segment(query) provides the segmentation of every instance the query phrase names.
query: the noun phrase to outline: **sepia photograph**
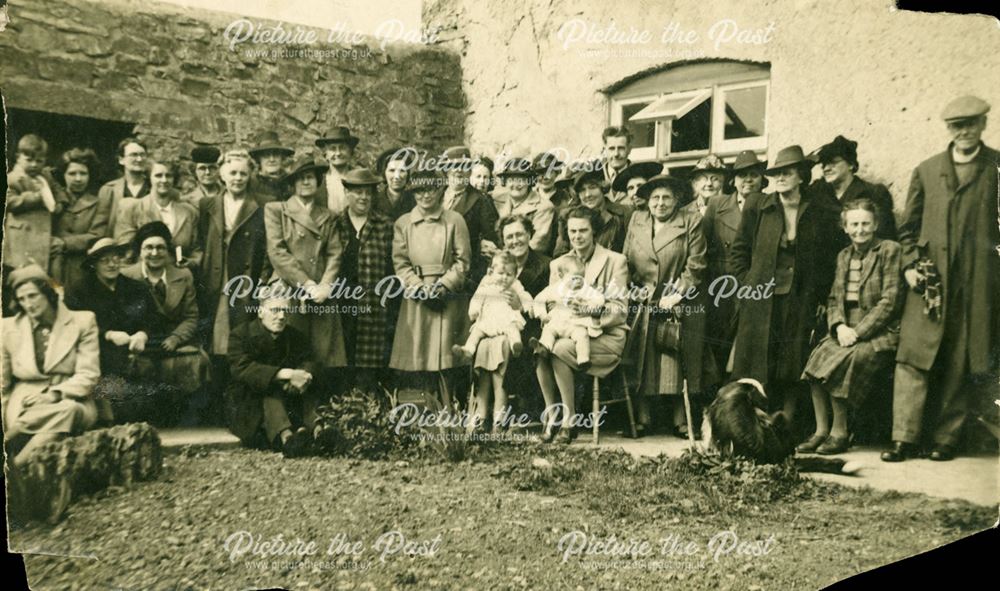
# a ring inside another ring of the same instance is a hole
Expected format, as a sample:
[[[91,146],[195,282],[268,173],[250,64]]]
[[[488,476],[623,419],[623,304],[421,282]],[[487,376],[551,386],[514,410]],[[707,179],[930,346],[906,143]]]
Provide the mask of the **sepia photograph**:
[[[0,87],[5,153],[0,342],[7,552],[16,587],[36,590],[620,589],[817,590],[836,585],[881,585],[927,574],[988,577],[1000,513],[1000,129],[1000,18],[972,11],[923,12],[892,0],[627,0],[0,0]]]

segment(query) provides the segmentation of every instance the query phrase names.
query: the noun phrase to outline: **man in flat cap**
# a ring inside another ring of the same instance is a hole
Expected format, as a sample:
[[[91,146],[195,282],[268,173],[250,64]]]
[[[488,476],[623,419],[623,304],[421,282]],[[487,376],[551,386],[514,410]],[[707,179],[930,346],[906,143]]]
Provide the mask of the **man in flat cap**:
[[[214,197],[220,195],[223,189],[219,174],[219,159],[221,155],[219,148],[213,145],[202,144],[195,147],[191,152],[191,157],[194,167],[196,186],[192,191],[182,196],[183,200],[197,207],[202,199]]]
[[[955,456],[963,423],[984,387],[996,388],[995,370],[1000,351],[1000,279],[997,167],[1000,163],[1000,154],[980,141],[990,106],[978,97],[964,96],[949,102],[942,115],[952,139],[947,150],[921,163],[914,171],[899,230],[905,279],[909,286],[903,314],[894,385],[892,449],[882,454],[883,461],[900,461],[915,456],[926,414],[932,446],[930,460],[947,461]]]

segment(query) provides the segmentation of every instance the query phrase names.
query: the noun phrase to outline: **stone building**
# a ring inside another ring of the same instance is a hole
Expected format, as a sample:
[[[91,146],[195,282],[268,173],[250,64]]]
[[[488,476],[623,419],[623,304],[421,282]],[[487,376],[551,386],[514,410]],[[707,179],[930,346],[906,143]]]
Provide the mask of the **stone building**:
[[[116,173],[115,145],[122,138],[135,133],[166,154],[184,154],[196,139],[231,145],[248,144],[261,130],[276,129],[284,142],[300,150],[311,150],[313,139],[334,125],[348,125],[362,140],[357,149],[360,162],[370,162],[383,148],[408,144],[437,149],[460,142],[464,135],[465,107],[458,54],[448,49],[401,42],[384,44],[370,37],[358,42],[343,33],[331,37],[330,30],[312,29],[316,41],[281,45],[246,42],[232,46],[223,33],[237,15],[185,8],[165,3],[125,0],[13,0],[9,5],[12,22],[0,37],[0,84],[9,113],[8,149],[24,133],[39,132],[50,141],[52,156],[74,145],[94,147],[108,166],[107,177]],[[289,32],[310,28],[252,18],[259,28],[279,26]],[[294,53],[310,49],[307,57]]]
[[[978,94],[1000,110],[1000,29],[995,19],[983,16],[936,15],[895,10],[893,0],[795,0],[741,1],[643,0],[632,2],[510,0],[502,3],[471,0],[427,0],[423,25],[442,29],[436,41],[461,54],[463,85],[470,109],[465,132],[475,151],[529,153],[556,147],[573,156],[597,154],[603,126],[627,122],[636,137],[633,160],[661,159],[671,167],[687,167],[710,149],[730,161],[741,148],[772,156],[782,147],[796,143],[810,151],[840,134],[859,142],[860,176],[888,184],[899,208],[913,167],[926,157],[944,149],[949,138],[939,116],[944,105],[957,94]],[[994,147],[1000,145],[1000,127],[994,115],[983,139]],[[631,118],[656,102],[644,117]]]

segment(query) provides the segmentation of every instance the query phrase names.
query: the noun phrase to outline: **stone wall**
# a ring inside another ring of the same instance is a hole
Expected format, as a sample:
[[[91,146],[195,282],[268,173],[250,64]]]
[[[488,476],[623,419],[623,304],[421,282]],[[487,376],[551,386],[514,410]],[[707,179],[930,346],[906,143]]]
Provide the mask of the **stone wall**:
[[[0,84],[10,107],[136,123],[138,134],[168,153],[189,149],[191,139],[218,141],[228,145],[246,143],[263,129],[277,129],[285,142],[299,149],[311,149],[313,139],[330,127],[344,123],[363,139],[357,150],[362,162],[370,161],[383,149],[399,143],[439,149],[460,141],[464,133],[465,107],[458,56],[446,49],[399,43],[385,46],[367,37],[361,45],[327,43],[329,31],[315,29],[319,43],[286,47],[246,43],[231,49],[222,32],[237,16],[137,0],[12,0],[10,9],[13,22],[0,37]],[[285,57],[250,53],[270,49],[307,49],[329,52],[318,57]]]
[[[949,99],[961,94],[978,94],[1000,111],[1000,26],[990,17],[922,14],[895,10],[893,0],[844,0],[836,3],[813,0],[774,0],[747,2],[740,0],[644,0],[612,3],[599,0],[510,0],[502,3],[467,0],[427,0],[424,10],[425,27],[442,27],[437,41],[462,53],[463,84],[471,108],[465,135],[475,151],[532,152],[558,145],[577,155],[600,150],[600,131],[608,122],[609,104],[603,90],[639,73],[698,58],[722,58],[771,63],[769,158],[784,146],[798,142],[808,151],[841,134],[859,142],[860,175],[889,184],[899,207],[914,166],[929,155],[942,150],[950,139],[938,115]],[[593,23],[598,34],[612,23],[618,32],[649,30],[653,39],[645,44],[575,43],[565,49],[559,31],[570,18]],[[722,43],[718,48],[708,34],[714,23],[730,18],[743,29],[763,32],[772,21],[776,25],[768,43]],[[694,31],[698,36],[696,43],[662,42],[663,29],[673,23],[680,32]],[[646,49],[647,55],[604,56],[589,50]],[[996,148],[1000,143],[1000,124],[992,120],[983,139]]]

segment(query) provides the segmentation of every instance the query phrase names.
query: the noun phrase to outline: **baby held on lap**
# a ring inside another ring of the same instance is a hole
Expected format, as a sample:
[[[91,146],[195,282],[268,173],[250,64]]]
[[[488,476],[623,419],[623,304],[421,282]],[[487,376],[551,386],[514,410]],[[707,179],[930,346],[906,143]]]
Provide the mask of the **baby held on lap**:
[[[605,302],[604,296],[596,289],[586,284],[583,276],[584,268],[582,262],[571,257],[563,258],[557,268],[559,280],[557,284],[551,285],[538,294],[535,299],[535,313],[543,322],[541,338],[528,341],[537,355],[546,356],[552,351],[558,339],[569,338],[574,342],[577,362],[581,369],[586,369],[590,363],[590,339],[600,336],[602,332],[599,317],[594,317],[593,312],[602,308]],[[555,304],[551,311],[546,309],[549,302]]]

